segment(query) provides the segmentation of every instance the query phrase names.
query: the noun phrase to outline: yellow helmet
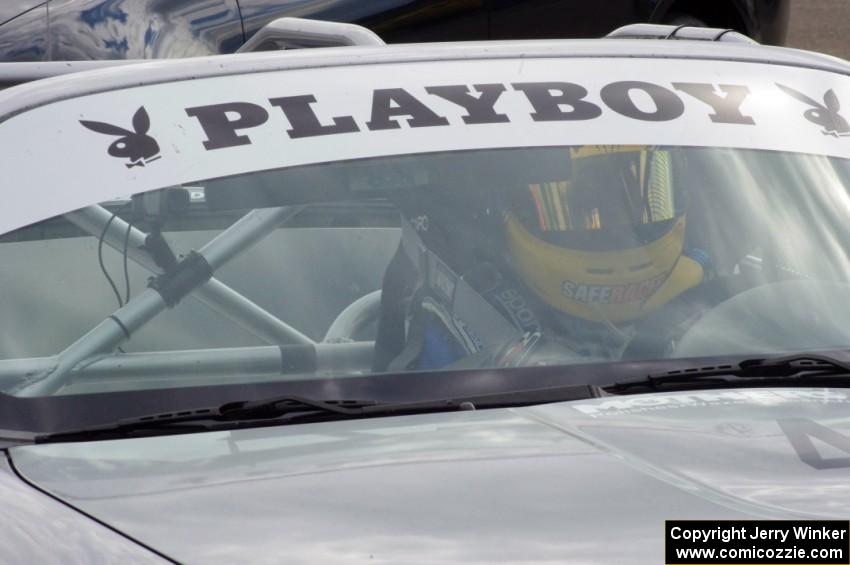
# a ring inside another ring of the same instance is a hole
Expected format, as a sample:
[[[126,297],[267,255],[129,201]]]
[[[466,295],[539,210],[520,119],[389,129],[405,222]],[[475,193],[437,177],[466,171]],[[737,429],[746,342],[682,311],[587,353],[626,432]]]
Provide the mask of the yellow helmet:
[[[548,304],[562,312],[591,321],[627,322],[639,318],[663,305],[703,280],[704,274],[700,263],[683,255],[685,236],[685,194],[676,187],[670,150],[639,146],[582,146],[569,149],[570,179],[529,185],[509,196],[513,204],[505,219],[510,256],[516,270],[528,286]]]

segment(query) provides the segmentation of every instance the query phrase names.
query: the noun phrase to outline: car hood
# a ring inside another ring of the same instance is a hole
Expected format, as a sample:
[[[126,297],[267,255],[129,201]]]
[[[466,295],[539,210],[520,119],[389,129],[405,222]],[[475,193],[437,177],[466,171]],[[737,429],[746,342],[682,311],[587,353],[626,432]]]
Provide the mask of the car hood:
[[[641,563],[658,561],[663,554],[663,520],[674,519],[848,517],[850,510],[850,391],[835,389],[741,389],[604,398],[513,409],[484,410],[300,425],[126,440],[28,446],[11,448],[11,460],[23,478],[69,504],[181,562],[324,563],[486,563],[509,562]]]

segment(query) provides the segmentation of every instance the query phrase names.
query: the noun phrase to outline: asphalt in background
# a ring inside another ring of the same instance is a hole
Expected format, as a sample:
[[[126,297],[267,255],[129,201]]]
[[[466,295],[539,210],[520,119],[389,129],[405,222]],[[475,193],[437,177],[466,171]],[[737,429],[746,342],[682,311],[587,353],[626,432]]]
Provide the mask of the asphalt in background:
[[[792,0],[788,33],[786,46],[822,52],[850,60],[850,0]]]

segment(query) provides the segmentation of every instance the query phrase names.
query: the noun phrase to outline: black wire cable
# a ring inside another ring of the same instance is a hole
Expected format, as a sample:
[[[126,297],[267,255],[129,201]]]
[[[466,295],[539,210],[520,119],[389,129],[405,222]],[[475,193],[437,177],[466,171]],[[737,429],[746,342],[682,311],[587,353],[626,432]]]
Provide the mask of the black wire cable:
[[[128,248],[131,231],[133,226],[132,219],[129,219],[127,223],[127,227],[124,238],[123,247],[123,268],[125,280],[125,303],[129,303],[131,292],[130,280],[128,270]]]
[[[117,216],[117,211],[114,212],[105,225],[100,235],[98,242],[98,260],[100,268],[103,274],[104,275],[113,291],[118,302],[119,308],[123,307],[123,302],[121,296],[115,283],[107,270],[103,260],[103,243],[107,232],[112,223]]]
[[[117,300],[119,309],[123,307],[125,301],[123,301],[116,285],[106,268],[103,259],[103,245],[106,234],[110,226],[121,211],[126,210],[129,205],[129,203],[114,212],[105,225],[100,235],[98,242],[98,260],[100,268],[110,285]],[[129,283],[127,255],[130,230],[131,232],[132,223],[128,221],[128,227],[125,235],[123,257],[124,255],[124,269],[126,288],[126,302],[129,302],[130,292],[130,283]],[[125,353],[124,349],[120,346],[116,349],[122,353]]]

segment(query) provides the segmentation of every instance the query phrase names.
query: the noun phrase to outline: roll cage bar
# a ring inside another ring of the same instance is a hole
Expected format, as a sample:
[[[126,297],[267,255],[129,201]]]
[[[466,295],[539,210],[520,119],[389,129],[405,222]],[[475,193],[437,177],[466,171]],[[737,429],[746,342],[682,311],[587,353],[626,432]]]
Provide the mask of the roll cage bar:
[[[54,394],[71,382],[89,382],[112,375],[141,377],[156,372],[175,378],[203,375],[214,377],[235,373],[257,375],[288,375],[328,371],[355,374],[370,367],[374,342],[351,342],[350,336],[373,319],[380,302],[380,290],[361,297],[340,313],[320,344],[219,281],[213,275],[218,269],[294,218],[306,206],[300,205],[251,210],[195,252],[191,251],[167,271],[161,270],[144,246],[149,236],[101,206],[96,205],[65,214],[64,219],[96,238],[103,236],[103,242],[122,253],[125,235],[129,233],[127,257],[153,274],[148,287],[115,311],[57,355],[41,358],[0,360],[0,385],[9,393],[25,397]],[[116,349],[142,327],[166,309],[174,306],[189,295],[266,341],[268,346],[139,353],[115,353]]]

